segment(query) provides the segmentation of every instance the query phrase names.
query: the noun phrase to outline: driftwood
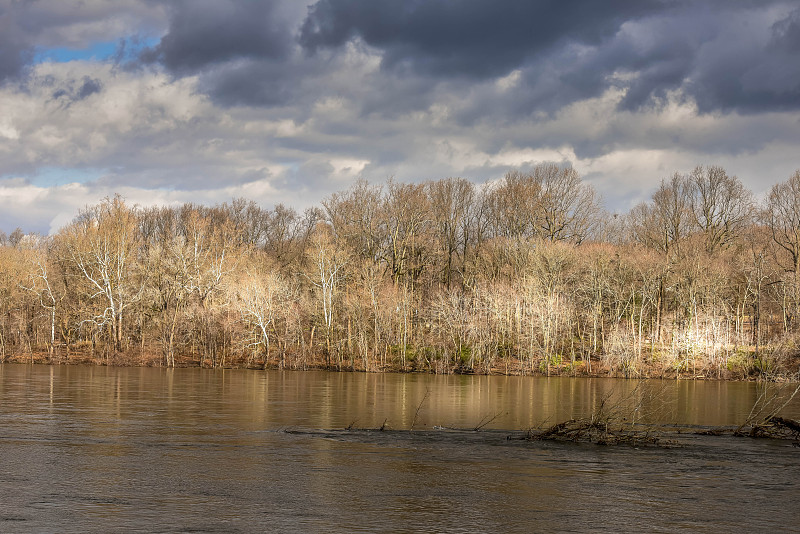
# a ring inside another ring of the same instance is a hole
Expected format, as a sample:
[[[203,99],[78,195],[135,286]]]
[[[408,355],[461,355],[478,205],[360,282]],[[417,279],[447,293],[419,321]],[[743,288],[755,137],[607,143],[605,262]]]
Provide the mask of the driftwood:
[[[771,417],[770,421],[775,424],[784,428],[788,429],[796,434],[800,435],[800,421],[778,417]]]
[[[557,423],[544,429],[529,429],[520,439],[535,441],[567,441],[591,443],[599,445],[619,445],[672,447],[678,445],[675,441],[664,439],[664,433],[654,426],[637,423],[635,417],[642,407],[642,398],[631,406],[629,401],[633,401],[637,395],[638,387],[626,396],[614,398],[612,394],[607,395],[601,399],[593,413],[588,418],[571,419]]]
[[[754,424],[746,434],[747,436],[755,438],[790,439],[800,440],[800,421],[785,418],[776,416],[773,416],[758,424]]]
[[[689,433],[708,436],[719,436],[726,435],[793,440],[793,445],[800,448],[800,421],[783,417],[778,415],[800,391],[800,384],[788,390],[783,387],[771,390],[766,388],[760,394],[746,420],[739,427],[713,427],[700,430],[691,425],[682,426],[676,425],[642,424],[641,418],[644,397],[638,398],[638,387],[623,397],[608,394],[602,398],[595,409],[588,417],[570,419],[547,426],[543,424],[536,428],[530,428],[521,435],[507,435],[506,440],[551,441],[590,443],[598,445],[647,446],[670,448],[682,445],[677,436]],[[498,413],[484,415],[474,427],[467,429],[449,429],[434,425],[433,430],[479,431],[499,417]],[[426,392],[417,406],[409,429],[394,432],[413,432],[430,392]],[[387,419],[377,428],[358,428],[355,420],[345,427],[344,431],[380,432],[388,430]],[[663,417],[653,417],[653,413],[644,420],[663,420]],[[283,430],[288,433],[304,433],[292,430]]]
[[[600,445],[618,445],[673,447],[679,444],[668,436],[676,436],[690,430],[689,428],[668,428],[651,425],[635,424],[631,416],[636,413],[640,405],[631,410],[620,398],[612,403],[610,395],[602,399],[593,413],[587,418],[566,420],[545,428],[529,429],[523,436],[509,439],[522,439],[536,441],[568,441],[592,443]],[[782,417],[778,415],[800,391],[800,384],[789,389],[782,387],[775,389],[765,388],[759,396],[746,420],[738,428],[724,427],[712,428],[694,432],[695,434],[711,436],[730,435],[757,438],[787,439],[794,440],[796,446],[800,446],[800,421]]]
[[[778,413],[790,403],[800,391],[800,383],[788,392],[784,386],[770,392],[766,387],[761,393],[753,406],[747,419],[734,431],[734,435],[758,438],[793,439],[797,441],[800,437],[800,422],[790,419],[778,416]]]
[[[605,420],[581,419],[571,419],[551,426],[543,430],[530,429],[522,436],[518,438],[533,441],[566,441],[592,443],[599,445],[615,445],[672,447],[678,444],[673,441],[664,439],[663,434],[648,426],[637,426]]]

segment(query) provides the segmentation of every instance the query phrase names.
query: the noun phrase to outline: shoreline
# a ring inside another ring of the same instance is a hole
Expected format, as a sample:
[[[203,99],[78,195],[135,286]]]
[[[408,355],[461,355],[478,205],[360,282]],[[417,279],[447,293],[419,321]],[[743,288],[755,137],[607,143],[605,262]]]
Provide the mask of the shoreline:
[[[746,373],[729,370],[694,368],[685,372],[672,366],[643,365],[636,373],[618,369],[610,369],[599,360],[591,360],[592,371],[588,371],[585,360],[549,366],[549,370],[543,367],[544,360],[540,361],[538,367],[530,368],[530,362],[523,362],[515,359],[507,362],[497,362],[489,368],[483,367],[468,369],[450,369],[443,371],[430,367],[424,367],[391,365],[367,368],[356,365],[357,359],[342,359],[340,364],[326,364],[324,355],[318,354],[300,361],[294,360],[286,361],[282,366],[280,360],[272,358],[265,366],[263,361],[250,361],[240,358],[233,359],[214,365],[210,359],[187,355],[176,355],[173,365],[166,365],[163,356],[154,351],[133,350],[108,354],[101,351],[57,350],[52,353],[46,350],[37,350],[32,352],[7,354],[1,359],[0,363],[47,365],[82,365],[104,367],[188,368],[217,369],[316,371],[351,373],[384,373],[483,376],[515,376],[593,378],[717,381],[729,381],[800,382],[800,371],[771,373],[752,368]]]

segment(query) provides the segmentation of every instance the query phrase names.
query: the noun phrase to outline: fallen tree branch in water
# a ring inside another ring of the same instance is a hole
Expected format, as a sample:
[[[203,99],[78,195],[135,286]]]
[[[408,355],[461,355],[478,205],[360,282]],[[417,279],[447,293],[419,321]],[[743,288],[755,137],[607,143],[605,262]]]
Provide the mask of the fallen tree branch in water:
[[[414,432],[413,431],[416,423],[418,419],[419,414],[425,402],[428,398],[431,390],[426,388],[425,394],[420,402],[417,407],[411,424],[410,431]]]
[[[552,426],[542,431],[530,430],[520,439],[526,439],[532,441],[567,441],[593,443],[599,445],[617,445],[642,446],[646,445],[666,447],[674,447],[678,443],[663,438],[661,434],[656,432],[651,428],[637,429],[627,425],[614,424],[607,421],[593,421],[589,419],[572,419]]]
[[[793,400],[800,390],[800,385],[797,385],[791,393],[787,393],[782,387],[770,392],[766,386],[756,400],[747,418],[733,433],[738,436],[746,436],[755,438],[800,439],[800,422],[778,416],[781,411]]]
[[[489,415],[484,415],[477,425],[471,430],[475,431],[479,431],[483,428],[491,423],[499,417],[503,412],[498,412],[491,416]]]
[[[571,419],[554,424],[544,429],[529,429],[522,437],[516,438],[532,441],[567,441],[591,443],[602,445],[615,445],[675,447],[678,443],[663,438],[663,433],[654,426],[637,423],[637,415],[641,410],[643,398],[637,399],[639,392],[638,387],[622,398],[614,398],[613,392],[606,395],[600,400],[596,408],[588,418]],[[506,439],[515,439],[510,436]],[[636,401],[631,405],[631,401]]]
[[[612,392],[599,399],[594,410],[586,417],[569,419],[553,424],[551,419],[540,422],[538,427],[532,427],[520,435],[505,435],[507,440],[578,442],[610,446],[651,447],[672,448],[693,443],[681,437],[690,434],[708,436],[740,436],[792,440],[794,446],[800,447],[800,421],[779,415],[800,392],[800,385],[793,385],[789,388],[768,384],[761,390],[745,422],[738,426],[702,427],[690,424],[664,424],[670,418],[666,402],[661,401],[659,392],[641,391],[638,386],[624,395],[618,395]],[[462,437],[481,430],[497,419],[503,413],[499,412],[494,414],[485,413],[474,427],[460,428],[451,428],[435,425],[431,428],[437,432],[448,431]],[[415,434],[423,410],[430,397],[430,390],[426,389],[414,412],[410,429],[390,431],[392,435]],[[355,419],[342,431],[358,433],[382,432],[390,429],[385,418],[379,428],[357,428]],[[431,433],[420,432],[427,438]],[[330,434],[336,431],[322,431]],[[648,406],[656,407],[647,410]]]
[[[788,439],[792,439],[796,441],[800,440],[800,421],[785,418],[776,416],[773,416],[761,423],[752,426],[749,432],[745,434],[737,434],[755,438]]]

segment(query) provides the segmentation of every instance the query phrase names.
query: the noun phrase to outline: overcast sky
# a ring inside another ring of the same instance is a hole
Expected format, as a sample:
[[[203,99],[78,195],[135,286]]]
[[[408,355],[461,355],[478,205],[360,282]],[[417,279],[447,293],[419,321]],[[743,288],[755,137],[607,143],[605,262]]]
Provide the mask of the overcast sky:
[[[216,204],[243,196],[269,208],[279,202],[301,209],[350,186],[358,176],[377,183],[392,177],[407,183],[458,176],[480,183],[546,161],[572,165],[601,194],[608,210],[622,212],[650,196],[662,179],[700,164],[723,166],[759,196],[800,168],[800,3],[796,0],[605,0],[323,0],[309,4],[299,0],[241,1],[225,0],[0,0],[0,229],[51,232],[70,221],[82,207],[117,193],[139,205],[193,202]]]

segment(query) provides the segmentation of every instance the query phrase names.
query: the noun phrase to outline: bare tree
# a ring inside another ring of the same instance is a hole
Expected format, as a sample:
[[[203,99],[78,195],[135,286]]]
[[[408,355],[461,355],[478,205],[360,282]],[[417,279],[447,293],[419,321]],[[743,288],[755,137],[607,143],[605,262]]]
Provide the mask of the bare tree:
[[[285,272],[293,264],[302,258],[308,243],[311,234],[318,221],[322,219],[322,215],[319,209],[308,209],[302,215],[292,208],[289,208],[279,203],[275,208],[265,214],[264,227],[264,250],[270,254],[277,263],[280,270]]]
[[[236,198],[229,204],[223,204],[221,208],[227,215],[233,226],[234,232],[240,242],[245,245],[253,247],[263,246],[266,229],[266,211],[253,201],[242,198]]]
[[[327,221],[331,224],[335,235],[338,240],[350,249],[352,253],[375,262],[379,257],[385,242],[385,220],[382,187],[369,185],[365,180],[359,180],[349,189],[342,193],[335,193],[322,201]]]
[[[69,260],[91,287],[90,299],[100,299],[106,304],[101,312],[90,319],[96,326],[109,326],[114,349],[118,351],[122,350],[124,337],[124,317],[128,307],[139,299],[142,288],[136,262],[137,245],[139,238],[135,208],[128,207],[119,195],[111,199],[107,199],[98,205],[84,209],[79,217],[60,234],[61,244]]]
[[[259,272],[247,271],[237,282],[235,286],[235,301],[236,307],[247,330],[250,334],[249,348],[262,350],[264,357],[264,367],[268,366],[270,354],[270,339],[276,335],[276,325],[281,315],[285,313],[288,308],[291,297],[289,287],[277,272]],[[282,368],[285,362],[282,356],[280,364]]]
[[[338,248],[334,242],[331,228],[320,222],[312,235],[308,254],[309,273],[305,276],[318,291],[319,297],[318,301],[321,308],[326,337],[326,355],[330,359],[331,351],[331,344],[334,322],[334,308],[339,289],[345,274],[344,268],[348,261],[346,253]]]
[[[566,241],[580,244],[598,223],[601,211],[596,193],[590,185],[584,184],[576,170],[570,167],[560,167],[552,163],[546,163],[535,166],[533,175],[542,188],[541,200],[538,205],[539,211],[536,216],[540,234],[544,239],[551,241]]]
[[[386,263],[394,283],[398,284],[402,281],[411,283],[412,290],[415,280],[419,277],[429,260],[428,255],[430,249],[429,236],[431,213],[424,185],[404,184],[390,181],[388,194],[384,200],[384,210],[387,237],[382,257]]]
[[[232,222],[219,211],[201,209],[187,204],[182,210],[182,231],[175,252],[182,271],[181,279],[186,285],[183,289],[199,306],[200,317],[196,324],[199,328],[198,337],[213,367],[223,366],[225,353],[224,348],[224,310],[227,304],[225,286],[241,259],[245,257],[248,249],[236,236],[236,230]]]
[[[540,206],[542,194],[542,184],[539,178],[531,174],[526,174],[516,170],[507,172],[502,179],[495,183],[489,183],[484,190],[481,198],[483,215],[492,237],[504,237],[512,239],[524,239],[531,238],[537,235],[538,229],[536,215],[540,210]]]
[[[691,173],[690,180],[692,190],[691,205],[694,222],[705,236],[706,250],[710,255],[722,248],[728,247],[750,223],[753,210],[752,195],[735,176],[728,176],[725,170],[718,166],[703,167],[698,165]]]
[[[10,235],[9,233],[8,240],[9,244],[13,247],[18,247],[22,241],[25,235],[21,228],[17,227]]]
[[[766,204],[766,208],[763,213],[763,219],[770,229],[774,242],[789,255],[789,264],[786,269],[796,273],[800,273],[800,169],[787,181],[774,185],[771,189]]]
[[[792,311],[787,314],[787,324],[794,322],[794,318],[800,313],[800,169],[786,181],[773,186],[766,201],[766,206],[762,213],[762,220],[769,229],[772,239],[782,254],[776,254],[779,263],[788,276],[789,293],[792,303]]]
[[[25,280],[28,271],[23,252],[8,245],[0,247],[0,362],[4,362],[15,344],[19,346],[22,342],[22,328],[19,320],[15,320],[15,316],[21,315],[25,291],[20,287]]]
[[[444,261],[442,268],[442,278],[446,286],[450,288],[454,273],[460,271],[463,275],[465,262],[470,244],[470,232],[473,226],[470,222],[474,215],[475,188],[472,183],[461,178],[447,178],[449,179],[430,182],[426,184],[435,232]]]
[[[30,250],[30,269],[26,280],[20,286],[35,296],[38,303],[47,313],[49,320],[49,336],[48,349],[52,357],[55,346],[56,328],[56,316],[57,306],[64,298],[63,292],[57,295],[56,290],[56,277],[53,276],[49,258],[45,246],[40,246]]]
[[[516,239],[538,237],[551,241],[582,242],[599,222],[601,212],[596,193],[590,185],[582,183],[579,173],[570,167],[562,167],[552,163],[543,163],[535,166],[529,174],[516,171],[509,171],[501,181],[490,185],[483,195],[484,212],[494,236]]]
[[[662,180],[660,187],[654,194],[650,203],[637,205],[630,213],[629,218],[632,233],[635,240],[649,247],[666,254],[675,251],[690,232],[691,217],[690,192],[689,184],[686,178],[677,172],[668,180]]]

